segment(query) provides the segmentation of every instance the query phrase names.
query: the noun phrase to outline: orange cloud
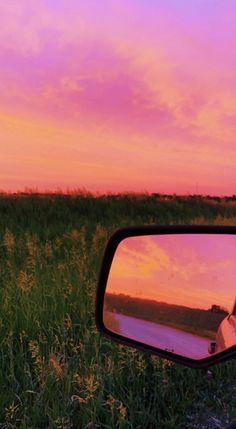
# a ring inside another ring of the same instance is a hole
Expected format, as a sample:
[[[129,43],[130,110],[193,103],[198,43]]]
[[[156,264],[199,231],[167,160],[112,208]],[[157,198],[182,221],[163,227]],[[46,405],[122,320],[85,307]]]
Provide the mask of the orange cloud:
[[[235,285],[236,275],[234,259],[236,242],[225,236],[215,236],[165,235],[163,236],[149,236],[129,238],[121,242],[115,255],[109,276],[107,288],[107,292],[122,293],[129,295],[136,295],[143,298],[200,308],[209,308],[215,303],[231,310],[235,297]]]
[[[9,157],[9,151],[26,164],[26,158],[35,165],[34,186],[42,184],[42,172],[45,168],[43,186],[83,186],[95,190],[107,191],[142,190],[185,193],[196,192],[196,183],[200,193],[234,193],[234,185],[236,178],[234,163],[236,152],[234,140],[236,103],[234,50],[235,28],[232,18],[232,5],[216,3],[207,0],[200,8],[182,1],[176,2],[153,2],[147,7],[144,0],[138,2],[131,0],[122,5],[117,1],[93,3],[93,8],[88,2],[47,0],[31,4],[20,0],[15,4],[5,2],[0,5],[2,21],[0,31],[0,112],[9,119],[1,124],[0,141],[7,141],[8,146],[3,148],[1,166]],[[18,186],[17,178],[13,179],[16,169],[9,165],[4,174],[0,172],[0,186]],[[32,185],[29,165],[25,171],[25,176],[19,175],[19,182]],[[60,171],[63,164],[63,156],[72,167],[70,177],[69,170],[65,165],[65,178],[62,182]],[[47,169],[47,154],[52,167]],[[22,121],[18,128],[15,124],[17,120]]]

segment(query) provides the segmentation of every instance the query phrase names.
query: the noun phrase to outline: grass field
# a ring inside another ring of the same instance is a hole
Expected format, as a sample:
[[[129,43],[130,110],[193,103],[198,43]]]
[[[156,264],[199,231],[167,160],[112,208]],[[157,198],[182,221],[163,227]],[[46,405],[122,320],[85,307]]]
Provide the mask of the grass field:
[[[133,195],[94,197],[90,195],[2,195],[0,197],[0,416],[0,429],[24,428],[93,429],[97,428],[150,429],[221,428],[236,415],[236,363],[231,361],[207,371],[192,370],[123,346],[116,345],[100,337],[95,326],[94,317],[94,301],[100,263],[105,243],[108,237],[116,228],[132,224],[178,224],[200,223],[236,225],[236,198],[227,199],[149,195]]]

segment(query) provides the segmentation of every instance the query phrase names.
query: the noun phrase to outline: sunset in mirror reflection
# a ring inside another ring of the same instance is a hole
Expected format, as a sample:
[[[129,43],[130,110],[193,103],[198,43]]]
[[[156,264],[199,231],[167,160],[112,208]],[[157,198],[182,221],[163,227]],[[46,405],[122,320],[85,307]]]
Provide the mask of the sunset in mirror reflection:
[[[216,303],[230,311],[233,305],[232,297],[235,295],[236,273],[235,257],[236,253],[236,237],[228,235],[183,235],[148,236],[128,238],[121,242],[118,248],[113,261],[108,282],[108,292],[123,293],[139,297],[153,299],[170,303],[205,309]]]
[[[235,299],[236,267],[235,263],[236,245],[236,238],[232,235],[202,234],[173,234],[171,235],[153,235],[127,238],[120,243],[114,257],[109,276],[106,290],[104,319],[110,329],[128,337],[179,354],[196,358],[200,358],[223,349],[236,343],[236,329],[235,316],[226,317],[234,311]],[[229,320],[223,323],[225,319]]]

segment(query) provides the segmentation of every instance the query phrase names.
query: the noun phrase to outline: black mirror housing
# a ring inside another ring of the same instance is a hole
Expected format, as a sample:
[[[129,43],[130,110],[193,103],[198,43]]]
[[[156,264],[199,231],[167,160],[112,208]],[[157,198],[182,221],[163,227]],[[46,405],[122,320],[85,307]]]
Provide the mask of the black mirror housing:
[[[127,239],[148,237],[160,241],[164,239],[162,237],[177,238],[178,246],[180,243],[179,238],[196,237],[197,245],[205,240],[201,248],[207,247],[208,243],[205,238],[209,236],[209,244],[213,235],[216,243],[219,237],[223,238],[222,235],[229,237],[235,236],[235,252],[236,250],[236,227],[232,226],[195,225],[159,226],[151,226],[133,226],[121,229],[115,232],[109,240],[106,246],[101,267],[97,289],[96,304],[96,322],[98,330],[110,340],[133,347],[160,357],[195,368],[205,368],[232,358],[236,356],[236,342],[230,343],[226,348],[219,347],[217,352],[215,339],[210,339],[209,332],[206,333],[208,344],[208,352],[204,355],[197,358],[188,355],[166,343],[167,347],[162,346],[158,343],[147,341],[137,334],[140,330],[138,322],[132,334],[127,334],[123,331],[111,328],[107,323],[104,323],[104,312],[107,287],[114,263],[117,254],[117,248],[121,249],[121,245],[127,243]],[[199,310],[194,310],[206,314],[213,319],[221,317],[222,323],[227,323],[224,321],[230,317],[217,305],[212,305],[211,309]],[[161,303],[166,305],[166,318],[168,312],[172,311],[174,307],[179,311],[180,305]],[[122,292],[119,291],[115,293],[116,301],[129,297]],[[145,324],[150,323],[154,324],[152,319],[143,316],[138,320]],[[132,303],[140,303],[140,296],[132,297]],[[168,325],[168,329],[173,329],[173,322],[162,322],[162,324]],[[127,307],[122,315],[124,319],[131,316],[127,312]],[[142,302],[147,306],[151,303],[150,299],[146,299]],[[112,317],[117,319],[117,304]],[[160,308],[160,300],[156,302],[156,309]],[[219,338],[222,333],[222,326],[217,334]],[[181,305],[182,311],[186,311],[187,306]],[[195,332],[190,330],[186,335],[191,335]],[[223,252],[221,245],[215,247]],[[193,308],[187,310],[194,314]],[[231,307],[235,309],[235,301]],[[143,290],[147,290],[145,283]],[[216,260],[219,262],[219,253]],[[211,253],[208,249],[206,254]],[[234,298],[235,297],[236,285],[235,286]],[[150,257],[145,254],[145,258]],[[180,248],[176,251],[181,252]]]

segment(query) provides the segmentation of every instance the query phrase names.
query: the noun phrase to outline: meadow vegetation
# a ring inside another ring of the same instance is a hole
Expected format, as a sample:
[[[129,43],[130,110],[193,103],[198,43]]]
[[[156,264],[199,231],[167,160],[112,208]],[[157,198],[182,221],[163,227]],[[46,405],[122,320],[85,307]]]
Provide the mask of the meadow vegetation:
[[[98,334],[94,319],[94,303],[100,263],[107,238],[115,229],[132,224],[183,224],[198,223],[236,225],[236,198],[216,198],[166,196],[156,194],[146,195],[92,196],[88,194],[62,195],[11,195],[1,194],[0,199],[0,421],[0,427],[5,429],[24,428],[86,429],[105,428],[133,429],[222,428],[235,414],[236,390],[235,380],[236,365],[233,360],[207,371],[193,370],[108,341]]]

